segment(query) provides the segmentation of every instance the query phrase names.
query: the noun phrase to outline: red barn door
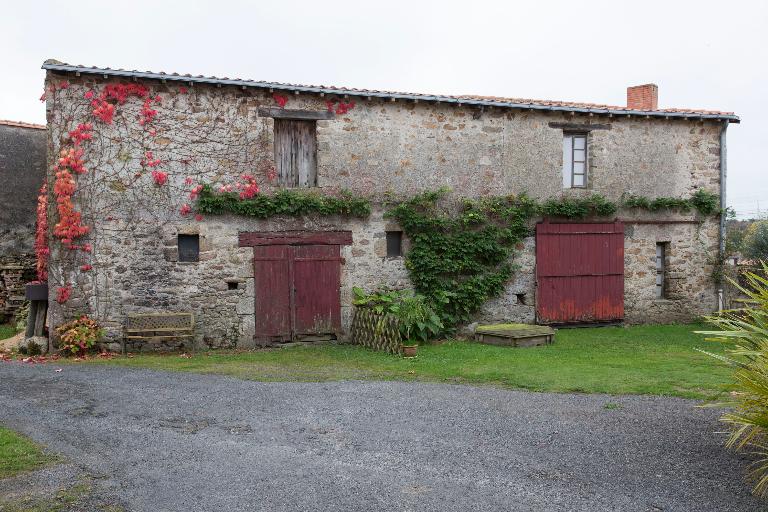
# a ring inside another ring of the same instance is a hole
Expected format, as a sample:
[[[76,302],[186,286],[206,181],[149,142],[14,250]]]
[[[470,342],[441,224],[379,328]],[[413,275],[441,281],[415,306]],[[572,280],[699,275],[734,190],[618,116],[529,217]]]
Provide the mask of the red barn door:
[[[264,340],[269,339],[290,340],[292,332],[292,311],[290,259],[291,247],[282,245],[254,247],[254,258],[255,324],[255,338]]]
[[[341,321],[340,310],[340,248],[336,245],[311,245],[293,247],[294,315],[294,336],[335,333],[340,330]]]
[[[623,319],[624,309],[624,230],[622,222],[602,223],[550,223],[545,221],[537,225],[536,236],[537,317],[539,323],[559,324],[593,322],[611,322]]]
[[[340,294],[340,245],[265,245],[254,247],[255,323],[255,340],[260,341],[286,341],[321,335],[335,335],[341,331]]]

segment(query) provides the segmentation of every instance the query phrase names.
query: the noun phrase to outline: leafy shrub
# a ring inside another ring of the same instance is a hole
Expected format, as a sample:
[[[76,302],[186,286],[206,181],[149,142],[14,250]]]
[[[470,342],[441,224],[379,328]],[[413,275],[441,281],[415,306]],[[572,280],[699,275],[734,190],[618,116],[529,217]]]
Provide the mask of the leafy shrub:
[[[61,325],[55,330],[60,337],[60,349],[73,355],[82,355],[94,346],[96,342],[103,335],[103,331],[97,322],[85,315],[77,319]]]
[[[42,347],[37,343],[33,341],[29,341],[26,345],[19,345],[19,353],[24,355],[31,356],[37,356],[42,354]]]
[[[425,342],[437,336],[443,330],[443,325],[439,317],[427,303],[425,296],[410,294],[402,297],[400,301],[396,306],[395,314],[400,322],[401,332],[407,342]]]
[[[728,356],[709,354],[734,368],[735,391],[722,405],[731,408],[732,412],[725,413],[720,419],[732,428],[726,446],[737,450],[750,449],[760,457],[754,464],[750,475],[756,482],[754,493],[763,496],[768,495],[768,279],[756,273],[748,273],[745,277],[748,286],[743,287],[732,281],[747,297],[748,308],[726,311],[714,316],[706,317],[708,321],[722,330],[716,331],[698,331],[712,339],[729,343]],[[768,275],[768,265],[763,263],[762,275]]]
[[[380,288],[370,294],[358,287],[353,287],[353,304],[359,307],[365,307],[373,309],[378,314],[393,314],[399,321],[400,330],[404,340],[409,341],[425,342],[438,336],[444,328],[440,318],[430,306],[424,296],[418,294],[414,294],[412,290],[394,290],[386,288]]]
[[[768,259],[768,220],[762,220],[752,223],[747,229],[743,241],[743,250],[744,254],[747,258],[760,259]]]
[[[406,292],[405,290],[396,290],[385,287],[380,287],[376,290],[370,293],[366,293],[362,288],[357,287],[353,287],[353,296],[352,304],[361,307],[367,307],[373,309],[376,313],[381,314],[390,313],[394,314],[395,305],[400,301],[402,297]]]

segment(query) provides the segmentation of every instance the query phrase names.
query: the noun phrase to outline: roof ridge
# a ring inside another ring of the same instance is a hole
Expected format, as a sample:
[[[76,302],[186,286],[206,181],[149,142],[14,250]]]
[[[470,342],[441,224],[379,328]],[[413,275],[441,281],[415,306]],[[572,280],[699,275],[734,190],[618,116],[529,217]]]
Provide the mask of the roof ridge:
[[[16,121],[0,119],[0,125],[7,126],[26,128],[39,129],[46,129],[47,126],[34,123],[29,123],[21,121]]]

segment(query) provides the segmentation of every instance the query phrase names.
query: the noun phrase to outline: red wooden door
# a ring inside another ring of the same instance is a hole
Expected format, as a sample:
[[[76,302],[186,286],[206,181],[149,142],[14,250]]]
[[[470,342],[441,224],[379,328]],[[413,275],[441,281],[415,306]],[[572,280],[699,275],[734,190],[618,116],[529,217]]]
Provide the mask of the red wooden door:
[[[293,248],[294,312],[294,336],[301,335],[337,333],[340,329],[341,322],[340,313],[340,248],[335,245],[314,245],[310,246],[297,246]]]
[[[340,299],[340,249],[338,245],[268,245],[254,247],[255,301],[255,336],[257,340],[289,340],[308,335],[335,334],[341,330]]]
[[[538,223],[536,233],[537,317],[539,323],[563,323],[608,322],[624,319],[624,230],[622,222],[611,223]]]
[[[291,247],[282,245],[254,246],[255,335],[256,339],[290,339],[292,330],[291,307],[291,292],[290,259]]]

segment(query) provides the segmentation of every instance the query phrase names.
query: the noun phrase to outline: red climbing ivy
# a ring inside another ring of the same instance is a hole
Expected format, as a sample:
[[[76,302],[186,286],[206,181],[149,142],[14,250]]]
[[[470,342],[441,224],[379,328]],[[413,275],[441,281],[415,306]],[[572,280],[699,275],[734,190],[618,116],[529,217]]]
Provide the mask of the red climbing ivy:
[[[153,170],[151,174],[156,185],[161,186],[165,185],[167,181],[168,177],[168,173],[161,171]]]
[[[151,108],[152,103],[161,103],[161,97],[158,95],[153,98],[147,97],[144,102],[141,110],[139,124],[142,126],[144,126],[152,122],[152,121],[158,113],[158,111]]]
[[[90,232],[89,227],[82,224],[81,214],[75,208],[72,201],[72,197],[76,189],[76,184],[73,173],[80,174],[87,172],[82,160],[83,150],[71,148],[62,150],[60,158],[54,168],[55,178],[53,191],[56,202],[59,221],[54,225],[53,233],[67,249],[74,249],[74,241]]]
[[[342,115],[347,113],[351,110],[355,108],[356,105],[354,100],[347,102],[338,101],[332,100],[327,100],[326,103],[327,110],[330,112],[334,112],[338,115]]]
[[[147,98],[144,103],[140,117],[140,123],[142,126],[151,121],[158,112],[150,108],[153,99],[148,98],[149,90],[145,85],[131,83],[127,84],[119,83],[112,83],[105,86],[98,98],[94,91],[87,91],[83,97],[90,100],[93,108],[92,112],[95,117],[106,124],[112,124],[116,108],[116,105],[123,105],[130,97]],[[159,95],[154,98],[159,102]]]
[[[253,175],[245,174],[241,174],[241,181],[236,184],[237,189],[240,191],[239,195],[240,199],[250,199],[254,197],[260,190],[256,179]]]
[[[65,284],[65,285],[57,288],[57,293],[56,300],[60,305],[68,301],[70,297],[72,292],[72,288],[70,284]]]
[[[36,267],[37,279],[41,282],[46,282],[48,279],[48,262],[50,254],[50,249],[48,243],[48,220],[47,216],[48,202],[48,190],[47,183],[44,183],[40,189],[38,197],[36,223],[36,231],[34,247],[36,255]]]
[[[274,92],[273,97],[273,98],[280,108],[284,108],[288,101],[287,97]]]
[[[55,202],[56,222],[52,223],[51,236],[66,249],[83,253],[91,253],[93,247],[88,243],[79,243],[80,239],[88,235],[91,229],[84,221],[82,212],[76,208],[74,199],[78,186],[78,176],[87,174],[84,146],[94,141],[94,124],[112,125],[121,107],[133,99],[141,101],[136,123],[152,138],[158,134],[154,125],[159,113],[157,106],[163,103],[163,98],[158,94],[153,94],[147,86],[137,83],[108,83],[99,88],[91,88],[82,93],[91,119],[77,124],[74,129],[69,130],[58,159],[53,169],[52,197]],[[49,257],[47,211],[48,188],[44,187],[41,191],[38,208],[38,228],[36,240],[36,248],[38,263],[38,276],[42,281],[48,277],[47,266]],[[169,173],[162,168],[166,163],[146,148],[140,162],[141,168],[134,173],[134,179],[139,180],[148,170],[155,187],[164,187],[168,185]],[[237,193],[240,199],[251,199],[261,192],[255,175],[245,173],[232,183],[221,185],[220,191]],[[190,176],[184,182],[189,195],[189,203],[182,204],[178,211],[183,217],[195,213],[191,202],[197,200],[204,184],[196,183]],[[48,98],[56,99],[56,92],[70,88],[68,81],[50,82],[41,99],[46,102]],[[56,288],[56,301],[64,304],[73,294],[73,284],[64,283]],[[290,99],[284,95],[275,92],[271,97],[280,108],[284,108]],[[93,269],[92,261],[79,261],[72,268],[87,273]],[[340,103],[336,111],[345,112],[355,104]],[[179,85],[178,94],[189,94],[189,88]],[[274,180],[276,176],[273,168],[266,173],[269,180]],[[188,166],[192,159],[182,159],[181,163]],[[198,222],[204,218],[197,212],[194,217]],[[115,220],[110,216],[106,220]]]
[[[76,129],[69,132],[69,137],[72,141],[75,146],[78,147],[85,141],[90,141],[93,137],[92,131],[94,126],[90,123],[80,123]]]

